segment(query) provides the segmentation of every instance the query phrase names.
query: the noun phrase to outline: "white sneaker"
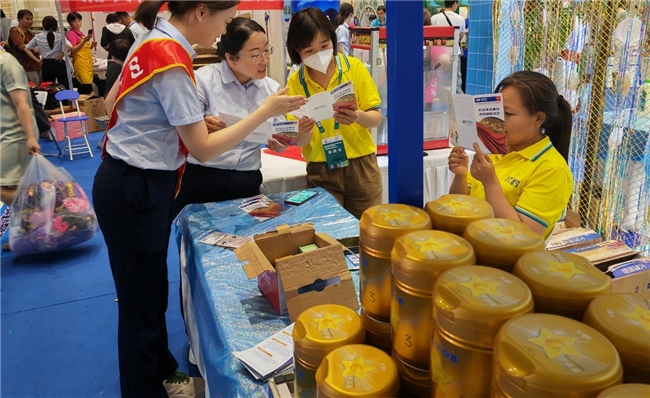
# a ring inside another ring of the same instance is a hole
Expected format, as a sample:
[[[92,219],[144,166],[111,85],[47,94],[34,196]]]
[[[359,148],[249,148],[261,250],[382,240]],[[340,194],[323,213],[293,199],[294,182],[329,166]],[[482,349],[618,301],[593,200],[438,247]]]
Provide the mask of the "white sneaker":
[[[166,380],[163,383],[169,397],[172,398],[205,398],[205,381],[201,378],[190,377],[185,372],[177,371]]]
[[[188,359],[191,364],[196,366],[197,365],[195,357],[193,353],[192,347],[190,346],[189,348]]]

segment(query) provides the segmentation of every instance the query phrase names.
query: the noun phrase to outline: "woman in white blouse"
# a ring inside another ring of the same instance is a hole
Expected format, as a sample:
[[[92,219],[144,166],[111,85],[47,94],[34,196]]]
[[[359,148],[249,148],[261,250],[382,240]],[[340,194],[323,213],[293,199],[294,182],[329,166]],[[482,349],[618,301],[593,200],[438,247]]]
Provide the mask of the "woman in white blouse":
[[[260,107],[266,98],[280,89],[280,84],[266,75],[273,48],[268,44],[265,30],[255,21],[245,18],[236,18],[227,26],[226,33],[221,37],[217,50],[218,62],[201,68],[195,74],[199,95],[204,111],[206,124],[210,133],[217,132],[227,126],[217,117],[222,113],[243,118]],[[262,182],[261,163],[261,144],[244,140],[230,150],[211,160],[201,163],[190,155],[183,177],[183,182],[175,202],[174,216],[179,213],[187,204],[213,202],[253,196],[259,194],[259,189]],[[286,148],[273,139],[267,143],[267,147],[279,153]]]

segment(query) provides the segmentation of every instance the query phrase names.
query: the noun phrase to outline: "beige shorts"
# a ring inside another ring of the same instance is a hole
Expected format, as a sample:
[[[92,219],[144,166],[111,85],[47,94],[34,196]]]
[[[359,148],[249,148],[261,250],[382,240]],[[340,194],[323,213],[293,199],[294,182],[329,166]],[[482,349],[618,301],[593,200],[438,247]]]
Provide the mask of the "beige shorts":
[[[21,141],[7,142],[2,143],[0,166],[0,186],[6,187],[18,185],[20,179],[24,174],[29,163],[30,157],[28,154],[26,144],[26,140]]]

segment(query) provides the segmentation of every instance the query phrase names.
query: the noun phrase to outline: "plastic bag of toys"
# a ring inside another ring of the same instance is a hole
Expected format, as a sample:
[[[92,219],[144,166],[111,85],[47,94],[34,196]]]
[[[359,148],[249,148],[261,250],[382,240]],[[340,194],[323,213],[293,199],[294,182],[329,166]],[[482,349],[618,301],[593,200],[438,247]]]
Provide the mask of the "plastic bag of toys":
[[[9,244],[13,253],[17,255],[44,253],[64,249],[86,241],[93,237],[98,230],[98,226],[95,213],[84,191],[64,169],[56,167],[41,155],[37,155],[32,158],[24,176],[20,180],[11,210],[9,234]]]

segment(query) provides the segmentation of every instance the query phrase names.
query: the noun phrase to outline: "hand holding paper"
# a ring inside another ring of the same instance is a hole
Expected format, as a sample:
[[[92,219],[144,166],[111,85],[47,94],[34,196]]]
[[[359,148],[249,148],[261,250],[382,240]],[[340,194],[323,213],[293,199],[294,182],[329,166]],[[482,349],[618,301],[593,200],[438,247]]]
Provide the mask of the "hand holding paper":
[[[307,104],[296,111],[289,113],[299,119],[307,117],[317,122],[328,119],[335,118],[335,112],[339,112],[343,109],[348,109],[352,111],[357,111],[357,105],[352,82],[348,81],[340,85],[328,92],[322,92],[312,95],[308,100]]]
[[[491,160],[488,155],[484,154],[483,152],[477,143],[473,143],[473,148],[476,153],[473,159],[470,169],[472,176],[485,185],[496,182],[498,184],[498,182],[494,166]]]

